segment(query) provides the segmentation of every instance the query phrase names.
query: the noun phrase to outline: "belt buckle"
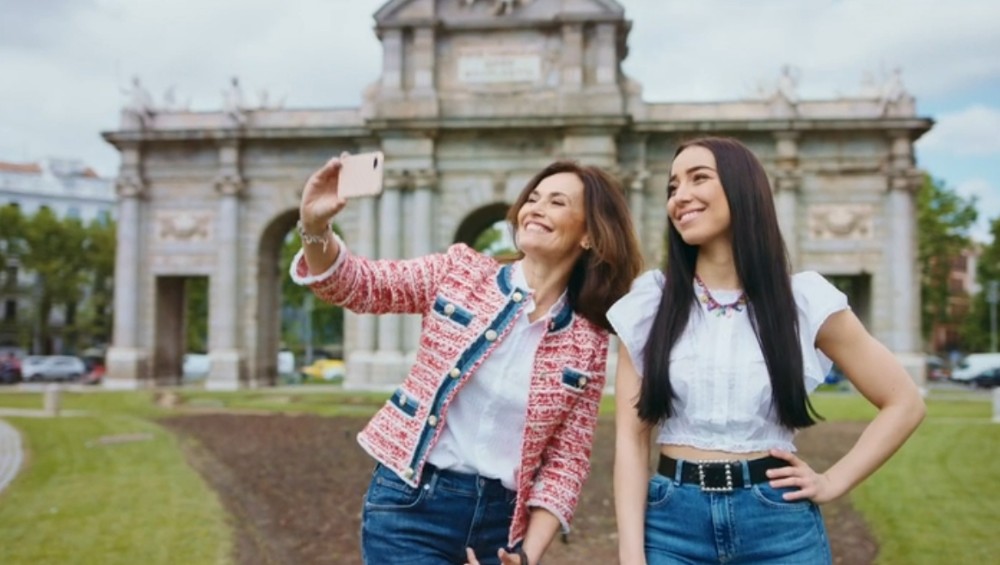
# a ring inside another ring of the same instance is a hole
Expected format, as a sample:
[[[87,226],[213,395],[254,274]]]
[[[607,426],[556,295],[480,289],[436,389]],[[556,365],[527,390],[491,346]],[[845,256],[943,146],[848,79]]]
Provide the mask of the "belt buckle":
[[[738,463],[728,460],[711,460],[709,461],[702,461],[697,463],[700,490],[704,492],[734,492],[733,479],[733,467]],[[725,486],[708,486],[706,483],[706,468],[717,468],[722,467],[725,473]]]

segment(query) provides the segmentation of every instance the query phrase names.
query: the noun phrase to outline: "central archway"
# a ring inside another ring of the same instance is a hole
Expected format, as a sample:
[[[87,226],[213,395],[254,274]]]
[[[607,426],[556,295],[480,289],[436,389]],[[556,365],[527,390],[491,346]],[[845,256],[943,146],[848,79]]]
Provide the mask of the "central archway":
[[[504,255],[513,252],[515,248],[513,237],[510,226],[506,221],[506,215],[511,205],[501,202],[487,205],[472,211],[460,224],[456,231],[454,239],[454,243],[464,243],[477,250],[492,255]]]

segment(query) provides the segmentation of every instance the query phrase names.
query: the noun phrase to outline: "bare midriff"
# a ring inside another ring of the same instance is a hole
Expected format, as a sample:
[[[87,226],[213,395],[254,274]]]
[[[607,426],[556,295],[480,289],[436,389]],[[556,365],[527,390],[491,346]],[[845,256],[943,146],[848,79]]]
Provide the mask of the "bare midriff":
[[[681,459],[694,462],[700,461],[737,460],[749,460],[761,458],[769,455],[768,451],[749,452],[735,453],[731,452],[706,450],[689,446],[660,444],[660,453],[677,460]]]

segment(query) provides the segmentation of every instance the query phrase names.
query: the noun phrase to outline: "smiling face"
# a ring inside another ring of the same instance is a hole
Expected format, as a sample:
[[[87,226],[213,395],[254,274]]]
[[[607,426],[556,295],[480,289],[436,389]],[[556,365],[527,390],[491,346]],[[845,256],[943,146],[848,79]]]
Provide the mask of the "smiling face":
[[[586,220],[584,206],[584,184],[575,173],[564,172],[554,174],[543,179],[529,195],[517,213],[516,239],[518,247],[526,256],[545,257],[558,260],[579,256],[582,252],[587,241]]]
[[[683,150],[673,162],[668,190],[667,212],[674,227],[688,245],[701,246],[723,237],[727,242],[731,241],[731,220],[729,203],[720,180],[715,157],[711,151],[704,147],[693,145]]]

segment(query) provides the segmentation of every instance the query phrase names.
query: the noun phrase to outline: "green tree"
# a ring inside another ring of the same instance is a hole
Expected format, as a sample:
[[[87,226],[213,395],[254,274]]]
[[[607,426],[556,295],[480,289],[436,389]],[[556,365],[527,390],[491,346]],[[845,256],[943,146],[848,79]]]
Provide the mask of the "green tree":
[[[307,295],[312,295],[310,290],[294,283],[289,276],[283,275],[281,280],[282,314],[282,323],[281,332],[283,345],[301,354],[307,344],[304,341],[302,316],[307,306]],[[343,308],[317,300],[312,300],[310,320],[312,345],[318,347],[339,346],[343,344],[343,329],[344,317]],[[279,260],[282,271],[286,272],[294,256],[301,247],[298,237],[290,232],[283,243]],[[335,224],[332,229],[340,235],[339,227]]]
[[[209,277],[205,276],[187,277],[184,283],[185,309],[185,316],[186,324],[185,331],[187,352],[208,352],[209,284]]]
[[[963,344],[966,350],[972,352],[984,352],[989,350],[991,333],[990,320],[990,311],[991,305],[987,302],[986,289],[991,281],[1000,281],[1000,216],[992,220],[990,233],[992,238],[990,242],[984,246],[978,260],[977,274],[977,282],[983,290],[973,297],[971,309],[962,326]]]
[[[479,252],[495,257],[507,256],[516,254],[517,252],[509,236],[509,227],[505,219],[495,223],[478,235],[472,247]]]
[[[34,296],[35,308],[34,322],[37,332],[39,353],[50,354],[54,352],[52,329],[49,323],[53,307],[60,304],[65,305],[68,344],[71,349],[75,348],[76,333],[74,328],[76,308],[83,294],[82,290],[87,279],[87,266],[84,248],[85,230],[80,221],[75,219],[60,220],[48,207],[43,207],[27,221],[24,232],[25,249],[20,262],[26,270],[35,274],[36,279]]]
[[[971,245],[969,230],[976,220],[975,199],[964,199],[942,181],[933,179],[930,175],[925,175],[923,184],[917,194],[918,261],[921,273],[921,282],[922,333],[925,339],[929,338],[935,324],[955,322],[948,307],[950,274],[953,260]]]
[[[89,289],[86,298],[86,303],[78,322],[82,340],[87,345],[107,344],[111,341],[114,272],[116,241],[116,226],[113,221],[95,220],[87,226],[85,232],[84,253],[88,269]]]

